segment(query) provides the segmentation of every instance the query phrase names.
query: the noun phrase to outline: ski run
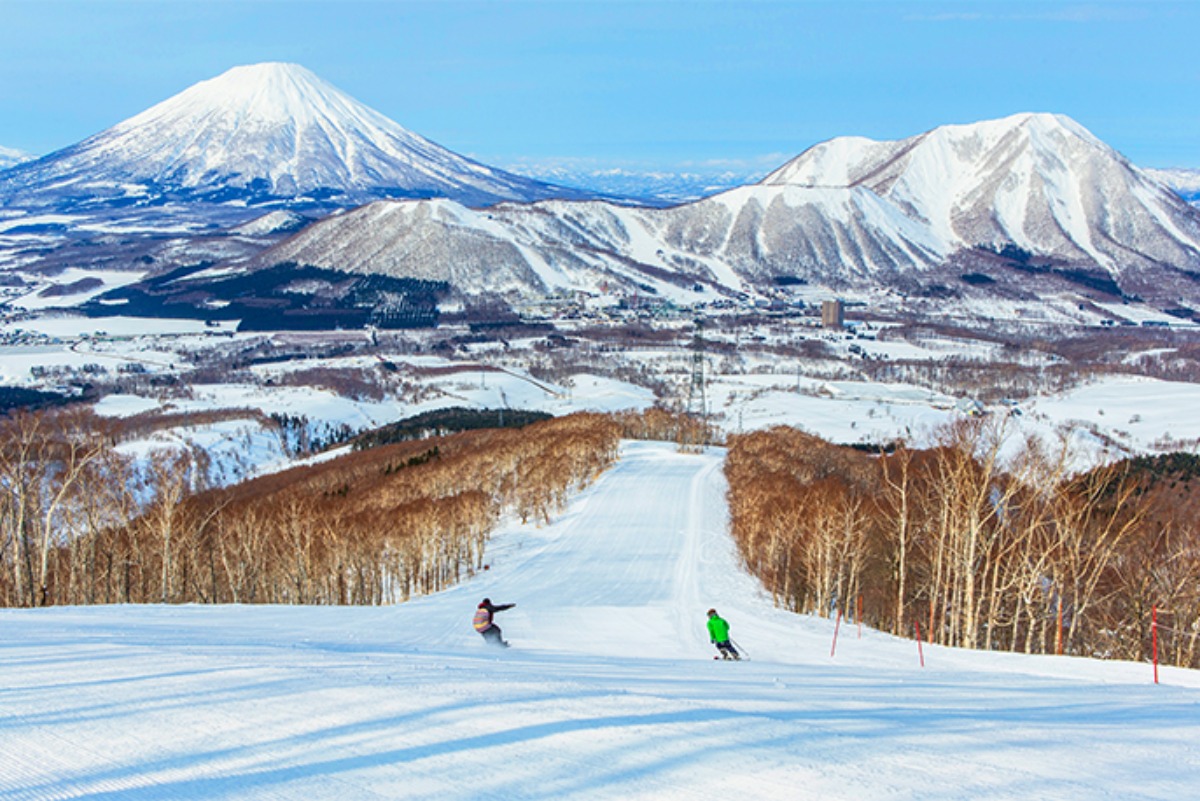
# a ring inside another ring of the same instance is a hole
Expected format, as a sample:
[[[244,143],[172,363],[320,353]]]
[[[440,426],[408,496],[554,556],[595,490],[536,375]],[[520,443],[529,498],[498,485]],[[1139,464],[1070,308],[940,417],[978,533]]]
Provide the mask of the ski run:
[[[506,524],[488,545],[488,570],[446,592],[390,607],[128,606],[0,611],[0,799],[706,799],[1021,799],[1189,799],[1200,789],[1200,674],[1164,667],[1156,685],[1150,664],[961,651],[928,646],[843,622],[833,653],[834,621],[780,611],[740,567],[728,534],[721,450],[682,455],[669,444],[630,442],[618,463],[547,526]],[[495,616],[512,648],[488,648],[470,624],[476,606],[484,596],[516,606]],[[705,610],[717,608],[751,661],[717,662],[705,628]]]

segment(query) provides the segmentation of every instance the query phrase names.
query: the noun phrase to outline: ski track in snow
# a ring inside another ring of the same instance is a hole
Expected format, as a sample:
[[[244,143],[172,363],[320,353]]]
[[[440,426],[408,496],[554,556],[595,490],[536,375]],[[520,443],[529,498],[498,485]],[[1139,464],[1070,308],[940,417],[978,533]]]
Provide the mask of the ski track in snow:
[[[489,545],[489,570],[446,592],[387,608],[124,606],[0,611],[0,799],[625,799],[1187,799],[1200,787],[1200,675],[1166,668],[1157,687],[1148,665],[925,648],[926,668],[920,668],[915,643],[844,623],[832,657],[833,622],[779,611],[739,566],[728,534],[721,451],[688,456],[660,443],[625,443],[621,461],[548,526],[509,524]],[[519,605],[497,616],[512,649],[490,650],[469,627],[474,605],[484,596]],[[752,662],[714,662],[703,623],[707,607],[717,606]]]

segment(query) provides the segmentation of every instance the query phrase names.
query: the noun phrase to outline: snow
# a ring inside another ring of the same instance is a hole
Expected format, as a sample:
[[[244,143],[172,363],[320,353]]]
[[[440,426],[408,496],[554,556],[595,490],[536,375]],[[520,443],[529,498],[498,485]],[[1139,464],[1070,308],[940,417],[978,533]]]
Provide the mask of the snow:
[[[814,146],[763,179],[763,185],[864,187],[873,190],[941,243],[940,254],[981,245],[1012,243],[1031,252],[1074,260],[1084,257],[1115,274],[1129,269],[1129,252],[1112,248],[1113,241],[1146,256],[1158,248],[1181,246],[1183,254],[1196,252],[1196,225],[1168,196],[1168,192],[1070,117],[1044,113],[1022,113],[965,125],[946,125],[903,140],[878,142],[860,137],[841,137]],[[1176,264],[1191,257],[1163,252],[1156,260]],[[1122,208],[1120,224],[1097,211]]]
[[[911,385],[856,381],[825,381],[777,373],[714,376],[708,388],[709,412],[719,415],[723,430],[737,433],[786,424],[837,443],[881,445],[899,439],[919,448],[933,445],[939,428],[963,415],[958,403],[972,401]],[[1006,453],[1013,455],[1028,434],[1053,444],[1063,436],[1070,440],[1078,469],[1132,455],[1180,450],[1194,453],[1200,445],[1200,422],[1193,411],[1200,406],[1200,385],[1134,376],[1113,375],[1095,379],[1063,392],[1035,396],[1010,406],[1001,404],[987,410],[1001,420],[1007,443]]]
[[[296,230],[306,222],[305,218],[293,212],[283,211],[272,211],[243,224],[233,228],[232,233],[244,236],[254,236],[267,235],[278,232]]]
[[[10,332],[20,330],[35,332],[52,337],[72,338],[93,336],[134,338],[149,335],[168,337],[190,334],[211,334],[222,331],[231,332],[239,321],[217,321],[215,325],[209,325],[200,320],[161,318],[151,319],[121,316],[105,317],[86,317],[70,313],[49,313],[30,318],[0,324],[0,332]]]
[[[954,419],[954,398],[908,385],[841,381],[822,381],[778,375],[726,375],[714,382],[709,393],[711,411],[724,413],[726,430],[740,432],[761,429],[777,425],[789,425],[836,442],[882,444],[901,438],[911,442],[925,442],[937,427]]]
[[[73,217],[60,214],[30,214],[4,220],[0,220],[0,234],[15,228],[24,228],[32,226],[64,226],[74,221]]]
[[[1200,169],[1185,169],[1181,168],[1169,169],[1160,169],[1149,168],[1142,170],[1152,178],[1180,193],[1193,194],[1200,192]]]
[[[265,63],[237,66],[213,78],[198,83],[120,123],[8,175],[0,190],[8,204],[44,208],[60,200],[86,199],[91,207],[178,192],[186,196],[210,193],[221,203],[232,200],[229,190],[246,190],[238,200],[259,203],[263,185],[276,196],[302,201],[335,187],[345,194],[336,202],[357,205],[391,193],[449,196],[484,205],[501,200],[584,195],[581,191],[552,186],[488,167],[450,151],[406,129],[297,64]]]
[[[642,410],[654,405],[653,395],[644,388],[609,378],[582,373],[572,376],[567,395],[569,401],[584,404],[584,408],[595,411],[617,411],[631,409]]]
[[[316,386],[290,386],[289,373],[315,368],[375,373],[379,358],[362,356],[257,365],[253,381],[195,385],[185,397],[161,397],[152,389],[143,397],[112,395],[96,406],[100,414],[121,416],[149,410],[201,412],[212,409],[249,409],[305,416],[316,435],[346,426],[353,430],[375,427],[435,409],[450,407],[530,409],[561,415],[579,411],[609,412],[654,406],[654,391],[631,383],[581,372],[553,381],[536,380],[520,366],[522,360],[483,350],[453,358],[385,353],[379,357],[395,365],[401,385],[382,397],[347,397]],[[944,337],[912,342],[854,338],[820,331],[838,359],[819,364],[746,355],[730,368],[714,356],[706,366],[707,408],[722,431],[734,433],[788,424],[835,442],[881,444],[901,438],[917,447],[930,446],[939,427],[963,414],[956,406],[963,398],[909,384],[854,379],[852,344],[872,358],[936,360],[949,356],[985,360],[997,357],[996,346]],[[1067,435],[1081,451],[1081,467],[1098,460],[1168,450],[1196,450],[1200,431],[1193,412],[1200,402],[1200,385],[1113,374],[1060,393],[1045,393],[1023,400],[1017,412],[998,404],[987,411],[1009,417],[1007,429],[1016,448],[1026,433],[1051,441]],[[32,377],[34,368],[76,370],[94,364],[111,371],[133,363],[152,373],[176,373],[189,367],[192,352],[259,341],[262,336],[208,328],[198,321],[43,316],[0,325],[2,336],[33,330],[49,338],[35,342],[0,346],[0,381],[7,385],[44,386]],[[249,416],[234,429],[181,429],[138,446],[149,449],[184,440],[236,454],[240,470],[255,472],[287,466],[276,435]],[[639,364],[686,389],[689,353],[650,350],[614,355],[615,361]],[[1111,311],[1132,315],[1134,306],[1114,306]],[[533,343],[511,342],[516,351],[528,351]],[[1140,356],[1170,358],[1170,352],[1151,351]],[[811,377],[823,373],[843,376],[836,380]]]
[[[1067,425],[1104,430],[1124,445],[1132,442],[1153,443],[1175,442],[1178,449],[1194,451],[1200,439],[1200,422],[1194,412],[1200,405],[1200,385],[1179,382],[1168,382],[1137,376],[1112,376],[1079,387],[1057,396],[1038,398],[1028,404],[1028,410]]]
[[[149,412],[196,413],[217,409],[246,411],[237,419],[202,425],[182,424],[121,445],[121,453],[143,459],[155,451],[188,445],[200,448],[210,456],[209,481],[220,486],[294,466],[297,462],[286,453],[279,434],[256,417],[255,412],[265,415],[282,414],[306,418],[310,434],[323,440],[344,425],[354,432],[371,429],[425,412],[450,407],[528,409],[562,415],[580,411],[608,412],[647,408],[655,404],[652,391],[613,379],[581,373],[560,385],[544,383],[516,370],[493,369],[432,357],[395,358],[394,362],[403,373],[422,367],[449,371],[422,378],[421,401],[391,395],[378,399],[346,397],[317,386],[265,386],[244,383],[200,384],[191,387],[186,397],[155,398],[124,394],[109,395],[94,405],[94,411],[102,416],[123,417]],[[14,372],[27,374],[30,365],[69,363],[68,356],[81,357],[64,350],[61,362],[45,359],[53,348],[28,348],[21,360],[11,360]],[[375,368],[377,361],[361,357],[327,360],[321,364],[332,369]],[[254,370],[263,378],[278,378],[291,371],[313,366],[305,363],[257,366]],[[91,358],[106,364],[121,357],[96,351]],[[154,364],[149,357],[138,359],[142,364]]]
[[[96,270],[76,268],[70,268],[55,276],[53,287],[68,286],[76,282],[98,280],[100,284],[84,291],[75,291],[68,293],[42,293],[52,287],[40,286],[34,291],[22,297],[8,301],[12,307],[30,310],[37,310],[78,306],[110,290],[130,285],[141,281],[145,276],[145,271],[107,270]]]
[[[181,162],[191,167],[183,185],[198,185],[210,173],[232,171],[230,159],[245,158],[256,151],[232,149],[228,145],[273,129],[290,130],[291,149],[277,149],[278,157],[263,166],[273,189],[293,185],[302,192],[315,186],[312,176],[301,177],[306,170],[312,170],[312,155],[303,150],[306,137],[319,135],[329,144],[330,152],[319,157],[335,160],[319,167],[341,181],[353,184],[367,179],[369,167],[355,158],[361,137],[384,143],[397,162],[413,167],[417,152],[433,153],[435,146],[355,101],[304,68],[294,64],[266,63],[235,67],[217,77],[202,82],[114,127],[110,135],[140,142],[153,130],[176,130],[188,125],[193,131],[183,152],[171,156],[174,166]]]
[[[107,417],[127,417],[160,409],[160,403],[152,399],[133,395],[113,394],[105,397],[94,404],[93,409],[96,414]]]
[[[710,799],[880,798],[969,799],[1191,798],[1200,779],[1194,743],[1199,733],[1200,673],[1166,668],[1155,686],[1150,665],[925,648],[922,668],[915,643],[844,623],[833,654],[833,622],[777,610],[738,565],[728,534],[720,450],[687,456],[662,443],[626,443],[620,462],[548,526],[505,525],[488,547],[489,570],[451,590],[388,608],[125,606],[2,611],[0,797],[7,799],[343,799]],[[483,595],[518,606],[497,616],[512,649],[491,651],[469,627],[474,606]],[[719,608],[751,662],[715,662],[703,628],[707,607]]]
[[[272,247],[260,260],[264,263],[291,261],[338,269],[448,280],[467,295],[515,292],[535,297],[566,288],[592,291],[611,280],[629,292],[652,286],[660,297],[694,303],[682,289],[698,277],[730,292],[770,293],[770,277],[788,275],[828,287],[911,286],[914,274],[948,266],[954,253],[1014,245],[1031,253],[1130,276],[1172,265],[1185,269],[1200,254],[1200,229],[1190,209],[1069,118],[1048,114],[1018,114],[1004,119],[941,127],[900,141],[878,142],[860,138],[837,139],[812,147],[756,184],[734,188],[698,201],[662,208],[638,208],[598,201],[503,203],[473,214],[440,200],[391,203],[392,214],[367,206],[335,220],[318,221],[298,236]],[[663,281],[662,270],[679,273],[679,282]]]
[[[66,346],[59,344],[40,345],[0,346],[0,380],[5,386],[19,385],[30,382],[31,369],[35,367],[77,367],[80,363],[78,355],[70,351]]]
[[[733,160],[684,163],[665,170],[661,164],[629,163],[622,166],[613,166],[611,161],[591,158],[554,158],[547,160],[524,159],[504,166],[506,171],[560,185],[586,188],[605,196],[646,201],[666,205],[691,201],[739,186],[755,182],[782,160],[778,154],[768,154],[748,162]]]

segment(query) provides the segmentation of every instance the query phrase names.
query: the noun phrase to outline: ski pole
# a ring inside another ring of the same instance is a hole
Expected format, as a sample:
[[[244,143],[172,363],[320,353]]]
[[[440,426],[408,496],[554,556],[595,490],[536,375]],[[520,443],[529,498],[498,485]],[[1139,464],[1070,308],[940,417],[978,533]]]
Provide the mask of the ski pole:
[[[741,654],[747,658],[750,656],[748,652],[741,645],[731,638],[730,637],[730,642],[735,648]]]

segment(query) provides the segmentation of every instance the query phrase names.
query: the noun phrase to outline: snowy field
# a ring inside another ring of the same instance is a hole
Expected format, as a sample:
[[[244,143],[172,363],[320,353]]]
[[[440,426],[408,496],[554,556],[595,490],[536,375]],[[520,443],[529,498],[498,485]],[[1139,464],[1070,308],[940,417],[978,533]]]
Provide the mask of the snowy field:
[[[316,440],[343,426],[355,431],[369,429],[432,410],[454,406],[537,410],[559,415],[580,411],[642,410],[656,403],[652,390],[613,378],[578,373],[557,383],[533,378],[521,364],[535,353],[533,341],[519,341],[502,361],[486,348],[449,358],[428,355],[388,354],[304,360],[254,366],[254,381],[192,385],[187,392],[106,395],[95,407],[101,415],[240,409],[304,416]],[[880,444],[902,439],[919,448],[934,443],[939,428],[961,417],[972,400],[909,384],[814,378],[798,372],[795,361],[776,362],[750,355],[742,372],[724,371],[714,358],[706,376],[707,407],[721,431],[732,434],[788,424],[837,443]],[[1062,436],[1070,438],[1081,469],[1098,462],[1138,454],[1200,449],[1200,419],[1193,413],[1200,401],[1200,384],[1110,374],[1060,393],[1047,393],[1023,400],[1018,407],[998,403],[985,410],[1003,423],[1014,451],[1028,434],[1052,443]],[[47,339],[0,347],[0,385],[39,386],[33,374],[39,370],[77,372],[91,364],[114,374],[127,366],[166,377],[195,366],[192,360],[209,348],[261,344],[265,335],[208,330],[196,321],[156,321],[157,330],[148,333],[145,320],[114,318],[98,321],[46,314],[36,318],[0,324],[0,336],[28,330]],[[248,413],[243,418],[206,426],[182,426],[122,447],[132,453],[145,453],[165,445],[192,444],[208,452],[219,469],[211,478],[221,485],[290,465],[278,433]],[[324,368],[372,375],[383,358],[393,363],[413,391],[372,398],[347,396],[319,386],[285,385],[288,372]],[[690,353],[678,350],[635,350],[613,357],[664,379],[680,397],[686,397]],[[920,355],[935,362],[946,347],[961,356],[985,358],[978,344],[933,340],[921,344],[865,342],[864,349],[904,349],[906,358]],[[101,324],[107,337],[88,337]],[[286,347],[298,346],[281,333]]]
[[[922,668],[915,643],[844,624],[832,655],[833,623],[778,611],[738,567],[728,535],[721,451],[685,456],[662,444],[626,443],[621,461],[547,527],[506,526],[489,546],[489,571],[447,592],[386,608],[170,607],[64,608],[0,612],[0,799],[40,799],[1009,799],[1189,799],[1200,785],[1200,673],[1166,669],[1155,686],[1150,665],[959,651],[926,646]],[[474,606],[483,595],[518,606],[497,616],[512,649],[489,650],[469,625]],[[703,626],[707,607],[718,607],[751,661],[715,662]]]
[[[518,340],[502,351],[483,344],[453,356],[394,354],[306,359],[254,366],[252,383],[193,384],[186,394],[111,395],[95,406],[102,415],[120,416],[151,411],[202,411],[208,409],[249,409],[307,417],[316,439],[343,425],[357,432],[447,406],[527,409],[562,415],[578,411],[642,410],[657,402],[651,389],[611,378],[581,372],[556,382],[532,378],[527,365],[538,360],[537,340]],[[961,417],[974,400],[909,384],[816,378],[804,374],[805,363],[755,355],[752,347],[745,350],[737,371],[713,357],[706,366],[707,408],[723,433],[737,433],[788,424],[837,443],[880,444],[902,439],[919,448],[931,445],[939,428]],[[0,336],[13,337],[22,332],[42,337],[0,347],[0,386],[44,387],[86,367],[101,368],[110,376],[131,367],[152,375],[172,376],[193,367],[209,349],[270,344],[287,351],[312,345],[302,334],[235,333],[233,322],[210,328],[199,322],[114,317],[94,320],[57,312],[0,322]],[[1050,442],[1069,436],[1081,466],[1137,454],[1200,450],[1200,384],[1109,374],[1059,393],[1043,393],[1013,405],[996,404],[984,410],[1004,422],[1014,450],[1028,434]],[[226,483],[288,464],[277,434],[248,418],[212,426],[175,429],[128,449],[140,453],[164,444],[191,443],[205,450],[226,469],[213,479]],[[848,376],[853,376],[853,346],[880,358],[937,361],[949,356],[985,360],[998,356],[993,346],[976,341],[932,337],[917,343],[852,339],[849,334],[801,329],[838,351]],[[394,363],[415,394],[396,393],[377,398],[350,397],[319,386],[285,386],[288,372],[328,368],[371,375],[383,360]],[[683,349],[634,349],[613,355],[614,363],[641,368],[675,389],[667,401],[679,403],[687,397],[691,353]],[[36,379],[37,371],[50,371],[49,378]],[[1037,353],[1025,354],[1035,368]]]

